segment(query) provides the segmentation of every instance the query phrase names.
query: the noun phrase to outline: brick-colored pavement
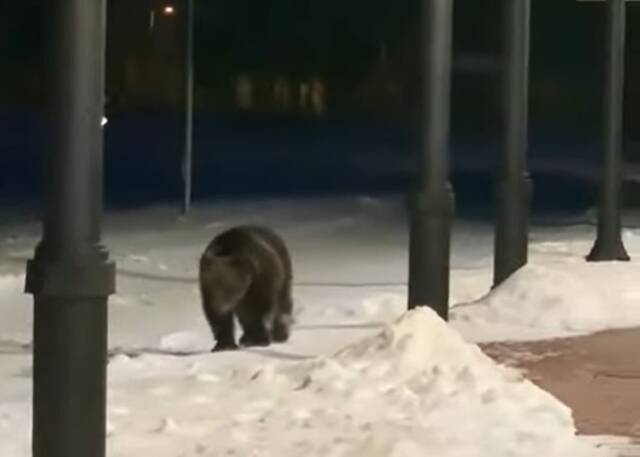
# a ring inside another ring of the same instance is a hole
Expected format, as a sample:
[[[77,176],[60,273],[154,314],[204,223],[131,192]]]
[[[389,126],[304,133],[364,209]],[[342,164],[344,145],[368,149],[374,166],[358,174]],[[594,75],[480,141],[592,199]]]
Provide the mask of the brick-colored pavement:
[[[607,331],[585,336],[525,343],[515,342],[493,343],[481,345],[484,351],[495,360],[524,370],[529,379],[572,408],[578,432],[585,435],[610,435],[625,436],[640,439],[640,328]]]

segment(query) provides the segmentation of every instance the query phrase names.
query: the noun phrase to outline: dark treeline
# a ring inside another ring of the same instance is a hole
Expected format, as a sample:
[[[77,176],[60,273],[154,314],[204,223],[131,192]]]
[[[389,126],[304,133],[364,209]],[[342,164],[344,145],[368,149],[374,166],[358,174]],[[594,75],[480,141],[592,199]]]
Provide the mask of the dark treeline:
[[[233,79],[243,72],[259,74],[281,74],[293,80],[318,75],[326,82],[329,101],[336,109],[370,78],[379,63],[383,50],[398,85],[402,88],[405,112],[413,106],[417,57],[419,0],[322,0],[196,0],[197,9],[195,50],[198,109],[215,109],[220,93],[230,93]],[[559,0],[552,2],[533,2],[531,49],[531,102],[532,122],[552,129],[568,127],[591,131],[598,126],[601,103],[600,87],[602,66],[603,4]],[[108,91],[126,105],[126,100],[140,100],[150,105],[172,92],[171,103],[179,108],[181,102],[183,22],[180,15],[184,0],[108,0]],[[455,2],[455,59],[453,104],[455,124],[483,130],[495,129],[499,125],[500,83],[498,71],[501,42],[501,0]],[[2,1],[0,20],[0,104],[38,106],[46,99],[46,32],[50,17],[46,10],[46,2],[27,0],[16,2]],[[640,99],[640,59],[635,58],[640,50],[640,8],[628,7],[627,120],[636,117]],[[149,11],[170,3],[176,6],[172,27],[165,27],[160,18],[155,18],[155,26],[165,39],[152,43],[148,33]],[[139,77],[144,84],[126,87],[123,81],[139,61],[156,62],[151,73],[166,76],[154,86],[149,77]]]

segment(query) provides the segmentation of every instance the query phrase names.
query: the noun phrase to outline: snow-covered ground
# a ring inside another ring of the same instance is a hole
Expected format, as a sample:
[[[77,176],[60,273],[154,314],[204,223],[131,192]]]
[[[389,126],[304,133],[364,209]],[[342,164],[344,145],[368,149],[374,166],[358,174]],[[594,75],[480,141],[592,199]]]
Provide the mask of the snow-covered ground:
[[[406,313],[407,236],[406,217],[401,200],[362,197],[199,204],[188,219],[177,218],[175,208],[161,207],[105,214],[105,241],[118,266],[118,292],[110,300],[109,429],[109,457],[151,455],[172,457],[211,456],[245,456],[408,457],[429,455],[456,456],[592,456],[605,452],[576,437],[569,409],[509,369],[498,366],[480,352],[475,342],[511,339],[534,339],[586,333],[606,328],[640,325],[639,293],[635,285],[640,269],[638,262],[593,264],[583,261],[593,242],[594,232],[590,214],[531,230],[530,264],[491,293],[493,233],[491,224],[456,221],[452,244],[451,326],[426,309]],[[246,221],[267,224],[278,230],[289,243],[294,262],[296,324],[290,342],[268,348],[209,354],[213,341],[201,312],[195,279],[197,259],[210,238],[226,227]],[[24,265],[40,235],[39,223],[8,216],[0,231],[0,457],[29,456],[30,373],[31,297],[24,294]],[[624,239],[631,257],[640,254],[640,230],[626,229]]]

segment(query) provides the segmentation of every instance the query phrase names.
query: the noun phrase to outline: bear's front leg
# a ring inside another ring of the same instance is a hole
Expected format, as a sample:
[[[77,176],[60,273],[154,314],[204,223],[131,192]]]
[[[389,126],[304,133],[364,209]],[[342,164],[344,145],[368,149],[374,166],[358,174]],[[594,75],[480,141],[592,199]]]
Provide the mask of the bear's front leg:
[[[235,341],[234,323],[233,314],[232,312],[221,314],[213,312],[211,321],[213,333],[216,343],[211,352],[215,352],[231,350],[236,350],[238,347]]]

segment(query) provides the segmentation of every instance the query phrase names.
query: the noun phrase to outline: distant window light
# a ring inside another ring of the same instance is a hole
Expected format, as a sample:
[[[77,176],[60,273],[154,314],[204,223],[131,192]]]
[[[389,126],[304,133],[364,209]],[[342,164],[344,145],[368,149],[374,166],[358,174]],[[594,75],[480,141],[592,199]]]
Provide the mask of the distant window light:
[[[162,10],[163,14],[168,15],[174,15],[175,13],[175,7],[171,5],[165,5]]]

